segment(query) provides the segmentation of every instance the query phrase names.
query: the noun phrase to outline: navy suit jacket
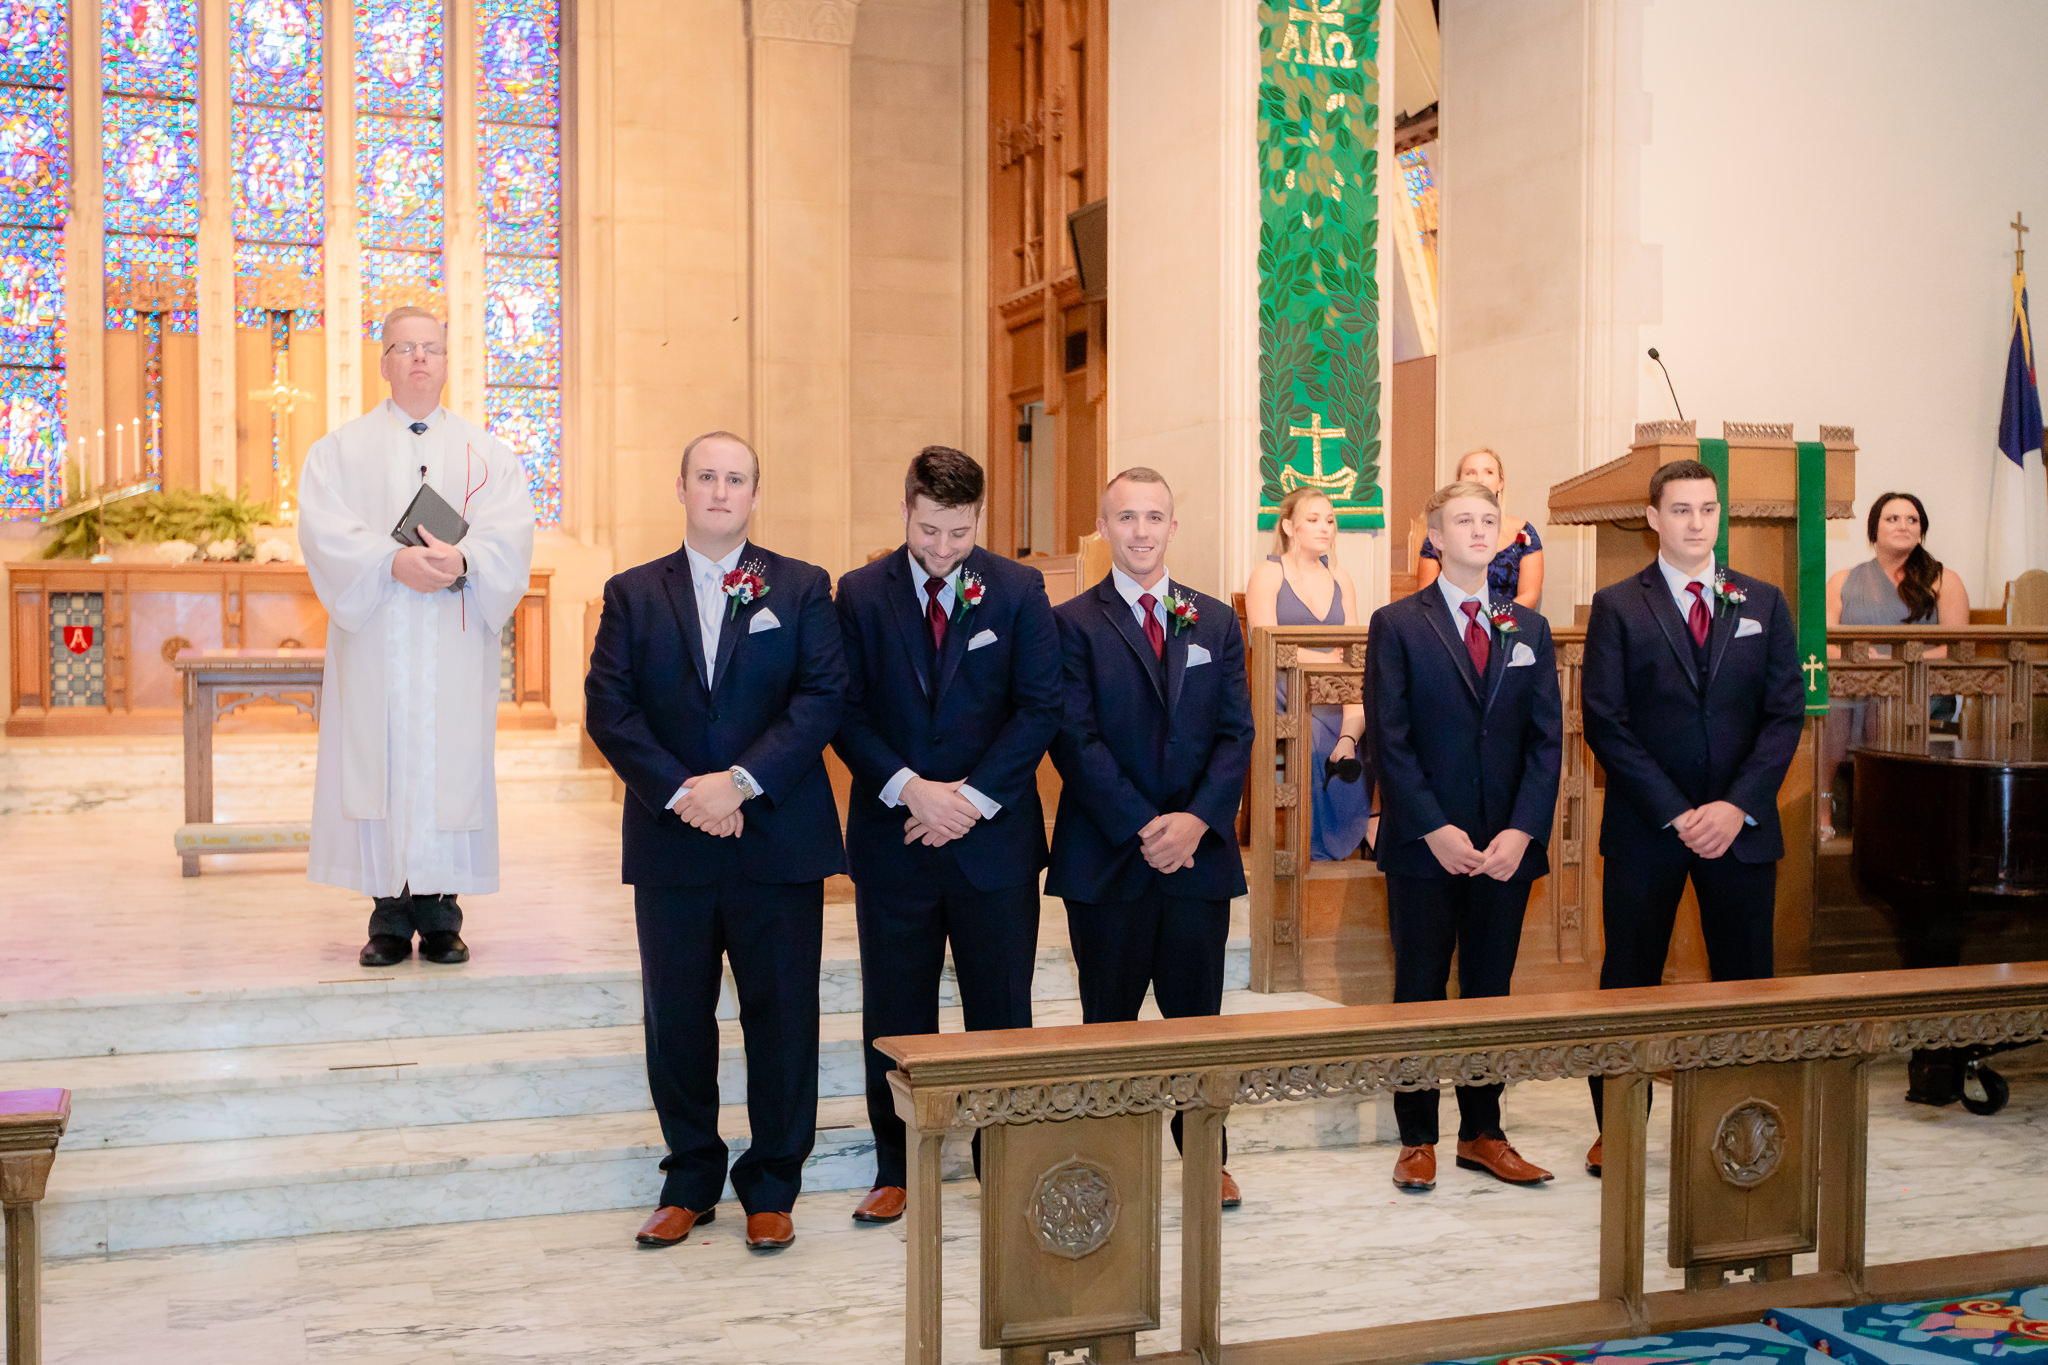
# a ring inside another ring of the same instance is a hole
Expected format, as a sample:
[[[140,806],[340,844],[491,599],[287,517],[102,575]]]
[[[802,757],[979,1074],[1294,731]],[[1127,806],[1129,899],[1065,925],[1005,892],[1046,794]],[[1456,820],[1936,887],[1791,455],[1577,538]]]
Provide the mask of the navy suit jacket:
[[[904,548],[841,577],[836,600],[850,678],[845,718],[833,744],[853,775],[846,838],[853,876],[862,885],[904,888],[928,881],[937,870],[955,866],[973,887],[985,891],[1035,882],[1048,857],[1044,818],[1036,781],[1037,768],[1058,728],[1062,695],[1058,634],[1042,573],[977,547],[962,564],[986,589],[981,604],[969,607],[958,594],[941,651],[934,657],[926,618],[918,608],[923,576]],[[979,820],[965,836],[935,848],[903,842],[908,808],[884,806],[878,793],[903,768],[931,781],[963,780],[1001,807],[995,818]]]
[[[842,720],[847,678],[828,574],[816,566],[747,543],[738,562],[762,565],[767,593],[721,618],[713,686],[707,687],[699,621],[689,565],[683,550],[617,574],[605,584],[602,615],[586,680],[586,728],[627,789],[623,817],[623,881],[638,886],[700,886],[713,884],[736,856],[741,875],[760,883],[803,883],[845,871],[839,819],[821,755]],[[713,837],[691,827],[667,807],[679,787],[698,774],[718,771],[743,766],[764,790],[743,804],[744,831],[737,839]],[[754,631],[753,623],[770,611],[779,625]]]
[[[1382,802],[1375,858],[1383,872],[1419,877],[1451,877],[1427,846],[1424,836],[1447,824],[1457,826],[1480,849],[1506,828],[1521,830],[1531,839],[1513,880],[1530,881],[1548,872],[1547,848],[1559,787],[1564,722],[1550,625],[1540,613],[1519,605],[1512,607],[1517,630],[1493,633],[1486,671],[1478,673],[1441,592],[1432,585],[1374,612],[1368,627],[1366,702],[1369,744]]]
[[[1600,840],[1601,854],[1619,858],[1647,840],[1676,837],[1664,828],[1684,811],[1716,800],[1728,800],[1756,822],[1741,829],[1726,855],[1746,863],[1775,862],[1785,852],[1777,807],[1777,794],[1802,735],[1804,696],[1789,608],[1777,587],[1729,570],[1726,581],[1747,595],[1743,604],[1716,603],[1708,640],[1708,677],[1701,683],[1687,626],[1655,561],[1644,571],[1595,594],[1587,629],[1581,688],[1586,739],[1607,774],[1606,800]],[[1745,620],[1761,627],[1756,633],[1740,634]]]
[[[1064,657],[1065,698],[1063,722],[1051,752],[1063,781],[1045,893],[1084,902],[1135,900],[1156,876],[1169,896],[1216,900],[1243,894],[1247,885],[1234,827],[1252,749],[1253,729],[1242,634],[1231,606],[1175,582],[1172,590],[1195,601],[1197,624],[1177,632],[1169,624],[1163,661],[1155,658],[1132,610],[1108,578],[1056,609]],[[1144,862],[1138,832],[1160,814],[1185,811],[1208,824],[1191,867],[1163,876]],[[1209,662],[1188,665],[1194,645],[1207,651]]]

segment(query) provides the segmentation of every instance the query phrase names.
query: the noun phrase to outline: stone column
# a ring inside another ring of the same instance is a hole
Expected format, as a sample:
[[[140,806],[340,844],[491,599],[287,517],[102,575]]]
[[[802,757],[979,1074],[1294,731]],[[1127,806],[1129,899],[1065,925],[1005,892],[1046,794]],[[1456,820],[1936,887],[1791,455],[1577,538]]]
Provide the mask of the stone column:
[[[350,9],[334,7],[325,26],[325,139],[326,157],[323,312],[326,335],[326,430],[331,431],[364,412],[364,342],[361,250],[357,232],[355,149],[355,44]]]
[[[101,124],[102,86],[99,3],[95,0],[71,0],[70,110],[72,171],[71,199],[64,234],[66,424],[68,430],[67,459],[78,454],[80,436],[90,439],[95,431],[105,427],[105,358],[104,189]]]
[[[858,0],[756,0],[750,30],[752,437],[764,460],[764,486],[755,535],[773,549],[821,564],[835,575],[852,566],[848,511],[851,499],[850,348],[850,58]]]
[[[236,434],[235,272],[230,159],[231,98],[228,71],[229,24],[226,6],[202,6],[200,14],[200,215],[197,235],[199,404],[198,465],[200,485],[206,486],[215,468],[227,469],[230,491],[247,482],[259,490],[268,490],[281,516],[291,516],[287,503],[295,505],[296,490],[279,490],[269,469],[239,470]],[[163,326],[167,350],[171,323],[165,316]],[[166,458],[166,483],[171,472]]]
[[[447,399],[450,409],[478,424],[483,424],[486,377],[484,250],[478,192],[479,123],[475,0],[453,0],[448,12],[445,110],[445,249],[451,370]]]

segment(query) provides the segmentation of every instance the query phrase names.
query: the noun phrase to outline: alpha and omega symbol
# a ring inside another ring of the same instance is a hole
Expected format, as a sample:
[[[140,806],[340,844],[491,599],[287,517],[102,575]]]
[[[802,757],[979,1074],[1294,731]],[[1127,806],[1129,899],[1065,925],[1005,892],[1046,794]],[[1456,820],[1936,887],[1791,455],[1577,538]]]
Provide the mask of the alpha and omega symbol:
[[[1720,1121],[1711,1148],[1717,1169],[1724,1180],[1740,1189],[1752,1189],[1767,1180],[1780,1165],[1785,1147],[1785,1128],[1780,1111],[1767,1101],[1751,1098],[1731,1108]]]
[[[1033,1233],[1042,1249],[1067,1259],[1079,1260],[1105,1246],[1114,1229],[1120,1207],[1113,1177],[1106,1168],[1076,1156],[1054,1166],[1039,1177],[1026,1209]]]

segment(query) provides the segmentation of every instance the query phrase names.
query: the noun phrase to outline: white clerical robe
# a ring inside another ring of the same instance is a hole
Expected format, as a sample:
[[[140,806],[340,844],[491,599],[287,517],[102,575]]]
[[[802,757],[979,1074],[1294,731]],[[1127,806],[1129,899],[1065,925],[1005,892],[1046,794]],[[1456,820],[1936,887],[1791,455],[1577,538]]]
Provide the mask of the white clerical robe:
[[[310,879],[370,895],[487,893],[499,887],[494,745],[501,670],[500,633],[528,587],[535,524],[525,474],[515,453],[483,429],[440,408],[428,417],[424,434],[410,430],[411,418],[388,401],[319,440],[308,454],[300,482],[300,540],[312,582],[329,618],[308,871]],[[398,545],[390,532],[424,480],[466,518],[467,583],[461,592],[416,593],[391,576]]]

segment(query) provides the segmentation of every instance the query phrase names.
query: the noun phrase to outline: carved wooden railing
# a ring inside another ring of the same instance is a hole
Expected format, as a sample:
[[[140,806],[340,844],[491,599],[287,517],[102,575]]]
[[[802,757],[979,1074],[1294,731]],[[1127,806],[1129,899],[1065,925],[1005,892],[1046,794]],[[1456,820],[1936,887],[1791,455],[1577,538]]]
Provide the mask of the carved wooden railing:
[[[1249,669],[1256,738],[1250,772],[1251,843],[1247,870],[1251,901],[1252,986],[1261,991],[1307,990],[1352,1004],[1391,998],[1391,957],[1385,932],[1384,883],[1370,861],[1310,862],[1311,791],[1322,778],[1311,757],[1310,707],[1359,702],[1368,634],[1363,627],[1259,627],[1251,631]],[[1549,844],[1552,872],[1532,887],[1516,990],[1578,988],[1592,985],[1598,964],[1589,924],[1592,905],[1589,830],[1592,762],[1579,720],[1579,675],[1585,631],[1576,627],[1554,631],[1565,716],[1565,741],[1559,801]],[[1342,651],[1336,660],[1306,657],[1318,650]]]
[[[1946,628],[1916,625],[1885,627],[1839,627],[1829,630],[1829,698],[1874,703],[1875,739],[1888,744],[1915,743],[1926,739],[1930,698],[1956,695],[1972,702],[1965,710],[1964,723],[2013,740],[2030,741],[2035,733],[2041,699],[2048,698],[2048,629],[1979,625]]]
[[[1180,1349],[1145,1359],[1205,1365],[1384,1365],[1632,1336],[1751,1318],[1769,1306],[1841,1305],[2037,1284],[2048,1278],[2048,1245],[1872,1266],[1864,1258],[1868,1061],[1922,1047],[2033,1041],[2048,1035],[2048,962],[1107,1025],[882,1039],[897,1110],[911,1128],[905,1361],[931,1365],[942,1358],[941,1147],[948,1129],[982,1131],[981,1344],[1013,1365],[1079,1349],[1095,1361],[1134,1361],[1136,1333],[1160,1327],[1162,1117],[1183,1115]],[[1258,1342],[1223,1343],[1219,1177],[1223,1121],[1230,1107],[1482,1083],[1603,1077],[1606,1115],[1597,1297],[1579,1302]],[[1647,1093],[1652,1074],[1673,1072],[1669,1264],[1685,1269],[1683,1290],[1644,1290]],[[1818,1252],[1817,1271],[1793,1275],[1792,1256]]]
[[[59,1141],[67,1125],[70,1111],[70,1092],[60,1089],[0,1092],[0,1219],[4,1219],[6,1267],[5,1271],[6,1365],[38,1365],[41,1359],[40,1286],[41,1265],[37,1206],[44,1196]]]

